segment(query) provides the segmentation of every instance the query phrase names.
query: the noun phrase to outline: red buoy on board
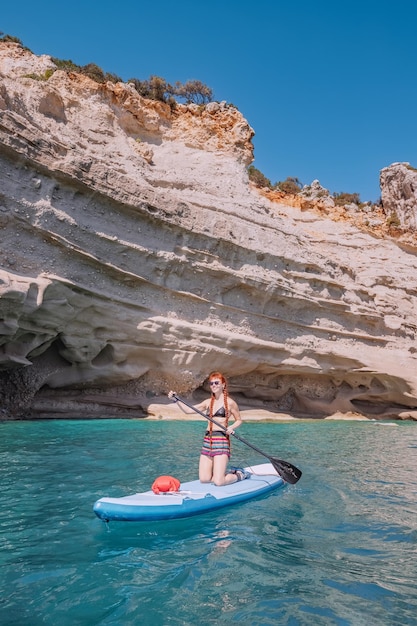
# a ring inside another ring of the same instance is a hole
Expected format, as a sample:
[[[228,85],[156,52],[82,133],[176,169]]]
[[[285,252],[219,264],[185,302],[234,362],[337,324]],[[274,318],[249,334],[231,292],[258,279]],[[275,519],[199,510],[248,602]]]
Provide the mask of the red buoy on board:
[[[152,486],[152,491],[156,494],[171,492],[178,492],[180,486],[180,482],[177,478],[167,475],[165,476],[159,476],[154,482]]]

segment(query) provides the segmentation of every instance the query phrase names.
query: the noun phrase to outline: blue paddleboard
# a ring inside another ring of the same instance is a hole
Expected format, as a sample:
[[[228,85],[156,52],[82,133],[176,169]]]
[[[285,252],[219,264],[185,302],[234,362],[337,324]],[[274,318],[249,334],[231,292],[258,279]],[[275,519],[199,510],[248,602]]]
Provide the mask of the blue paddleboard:
[[[220,487],[216,486],[211,483],[202,483],[198,480],[182,483],[179,492],[155,494],[152,490],[118,498],[103,497],[96,501],[93,508],[96,515],[104,521],[145,521],[166,520],[189,517],[246,501],[274,490],[286,484],[270,463],[261,464],[244,468],[250,473],[250,478]]]

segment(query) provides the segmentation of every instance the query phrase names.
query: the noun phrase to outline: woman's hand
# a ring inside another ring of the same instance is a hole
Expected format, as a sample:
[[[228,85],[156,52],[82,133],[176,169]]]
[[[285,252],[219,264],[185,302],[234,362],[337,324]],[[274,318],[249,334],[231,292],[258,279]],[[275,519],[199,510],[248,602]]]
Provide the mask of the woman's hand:
[[[168,395],[168,398],[173,399],[175,401],[177,401],[176,397],[174,396],[176,396],[176,392],[171,390],[170,390],[167,395]]]

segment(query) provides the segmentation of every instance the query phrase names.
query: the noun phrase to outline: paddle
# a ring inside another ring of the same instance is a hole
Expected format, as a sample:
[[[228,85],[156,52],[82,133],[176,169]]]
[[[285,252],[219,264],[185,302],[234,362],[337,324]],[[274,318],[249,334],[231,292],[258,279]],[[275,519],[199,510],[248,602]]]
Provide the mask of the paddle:
[[[234,437],[263,456],[269,459],[269,460],[279,475],[287,482],[294,485],[300,478],[302,474],[301,470],[288,462],[270,456],[265,453],[254,445],[235,433],[231,433]],[[175,394],[172,394],[176,401],[179,401],[214,424],[223,431],[227,430],[215,420],[186,402]]]

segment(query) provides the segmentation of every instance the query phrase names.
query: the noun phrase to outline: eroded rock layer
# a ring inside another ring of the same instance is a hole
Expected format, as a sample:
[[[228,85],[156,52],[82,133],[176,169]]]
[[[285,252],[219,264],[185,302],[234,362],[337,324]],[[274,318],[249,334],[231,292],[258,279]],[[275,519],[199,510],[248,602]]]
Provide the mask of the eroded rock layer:
[[[0,44],[0,319],[0,407],[5,417],[142,415],[172,387],[185,396],[198,395],[210,370],[221,369],[230,379],[230,389],[243,407],[259,407],[301,415],[320,416],[341,410],[379,416],[414,417],[417,405],[415,316],[417,288],[415,255],[399,248],[395,241],[376,238],[350,225],[268,200],[250,187],[245,166],[252,160],[252,130],[236,108],[214,103],[205,107],[179,105],[173,112],[167,105],[142,99],[129,84],[99,85],[83,76],[55,71],[47,81],[32,78],[56,67],[48,56],[36,57],[16,44]]]

